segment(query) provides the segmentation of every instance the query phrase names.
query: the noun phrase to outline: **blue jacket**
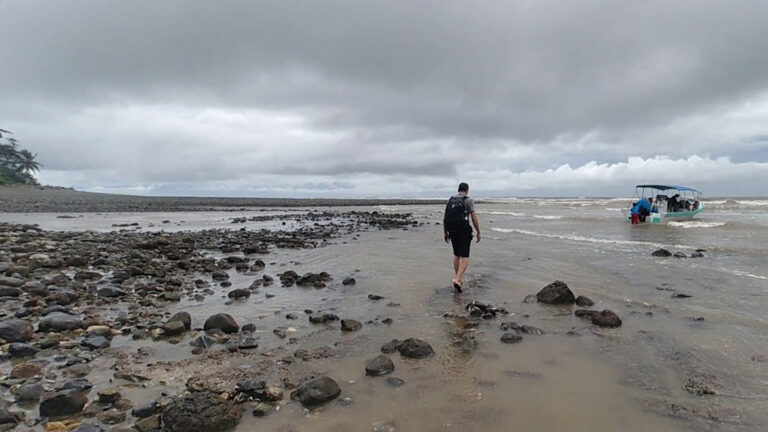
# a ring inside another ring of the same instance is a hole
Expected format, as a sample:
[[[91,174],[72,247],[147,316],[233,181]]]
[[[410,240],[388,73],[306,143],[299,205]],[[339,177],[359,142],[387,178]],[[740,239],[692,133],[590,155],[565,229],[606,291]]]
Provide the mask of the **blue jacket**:
[[[645,208],[650,214],[651,210],[651,205],[650,203],[647,199],[643,198],[639,200],[638,200],[631,210],[631,214],[639,214],[640,210],[640,208]]]

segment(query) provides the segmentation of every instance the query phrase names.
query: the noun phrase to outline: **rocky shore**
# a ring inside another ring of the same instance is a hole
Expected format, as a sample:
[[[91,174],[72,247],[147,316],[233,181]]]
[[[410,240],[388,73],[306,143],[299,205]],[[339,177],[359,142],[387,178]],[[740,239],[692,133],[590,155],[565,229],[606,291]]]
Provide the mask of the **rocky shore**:
[[[273,207],[338,207],[384,205],[444,204],[444,200],[380,199],[315,199],[262,198],[192,197],[153,197],[84,192],[66,188],[35,186],[0,186],[0,212],[19,213],[46,212],[168,212],[225,210],[238,211],[246,209]]]
[[[246,407],[259,417],[279,408],[282,399],[294,399],[309,409],[339,397],[339,385],[330,377],[312,375],[301,361],[331,355],[334,347],[304,348],[291,327],[274,330],[274,338],[288,343],[273,350],[262,350],[255,323],[240,323],[223,310],[205,317],[192,317],[188,311],[170,312],[181,301],[205,303],[209,297],[225,294],[231,303],[242,300],[270,286],[299,287],[322,291],[328,284],[355,285],[354,277],[335,278],[327,272],[301,274],[289,269],[276,273],[265,270],[267,258],[277,250],[321,248],[334,239],[367,230],[412,229],[420,224],[409,215],[371,212],[308,213],[298,218],[302,226],[292,231],[243,229],[148,233],[124,230],[105,233],[87,232],[47,232],[34,225],[0,224],[0,336],[2,363],[0,430],[92,431],[113,430],[226,430],[236,426]],[[113,343],[154,341],[164,347],[178,345],[187,346],[186,361],[148,363],[154,349],[144,345],[131,354],[111,348]],[[169,383],[175,373],[185,378],[185,384],[157,399],[140,403],[124,396],[126,389]],[[220,359],[233,356],[252,358],[261,366],[237,373],[216,369]],[[339,321],[337,315],[306,310],[305,317],[286,313],[288,323],[301,318],[310,325]],[[341,320],[342,332],[358,331],[363,323],[353,320]],[[373,374],[382,375],[392,368],[383,360],[369,366]],[[238,274],[251,280],[250,285],[233,287],[230,278]],[[107,374],[109,386],[95,386],[88,377]]]

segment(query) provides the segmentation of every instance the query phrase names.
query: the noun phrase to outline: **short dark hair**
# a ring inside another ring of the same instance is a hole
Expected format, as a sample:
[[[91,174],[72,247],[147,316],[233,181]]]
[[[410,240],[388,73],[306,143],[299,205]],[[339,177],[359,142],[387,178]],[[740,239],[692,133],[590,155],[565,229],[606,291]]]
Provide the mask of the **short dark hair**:
[[[458,187],[458,191],[461,192],[468,192],[469,187],[467,183],[463,182],[461,182]]]

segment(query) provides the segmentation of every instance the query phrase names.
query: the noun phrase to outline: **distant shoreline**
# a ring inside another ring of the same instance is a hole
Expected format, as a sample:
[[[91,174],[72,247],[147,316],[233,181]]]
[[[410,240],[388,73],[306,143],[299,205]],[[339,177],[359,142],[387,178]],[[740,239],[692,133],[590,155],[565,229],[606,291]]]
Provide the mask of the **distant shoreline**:
[[[74,212],[78,213],[97,212],[142,212],[211,211],[218,210],[279,207],[339,207],[385,205],[431,205],[444,204],[446,200],[402,199],[357,199],[335,198],[248,198],[226,197],[160,197],[110,194],[79,191],[69,188],[42,186],[0,186],[0,212],[11,213],[61,213]]]

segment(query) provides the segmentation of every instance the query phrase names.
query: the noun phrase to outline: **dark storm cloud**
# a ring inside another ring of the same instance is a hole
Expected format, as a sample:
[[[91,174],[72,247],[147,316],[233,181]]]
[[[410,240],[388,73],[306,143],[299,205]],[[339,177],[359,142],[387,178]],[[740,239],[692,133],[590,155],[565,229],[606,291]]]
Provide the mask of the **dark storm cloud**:
[[[768,161],[765,143],[748,139],[768,134],[768,127],[756,127],[751,123],[766,119],[768,94],[768,3],[684,2],[494,2],[292,1],[230,2],[80,1],[58,2],[0,0],[0,127],[12,128],[40,154],[52,179],[89,187],[117,184],[185,183],[199,185],[230,181],[235,190],[244,176],[265,175],[289,188],[309,184],[334,184],[334,177],[355,185],[354,174],[410,177],[412,190],[432,190],[425,177],[482,176],[491,173],[543,172],[567,163],[574,168],[590,163],[618,164],[633,156],[652,159],[661,154],[687,161],[691,155],[729,156],[736,162]],[[371,187],[360,179],[358,194]]]

